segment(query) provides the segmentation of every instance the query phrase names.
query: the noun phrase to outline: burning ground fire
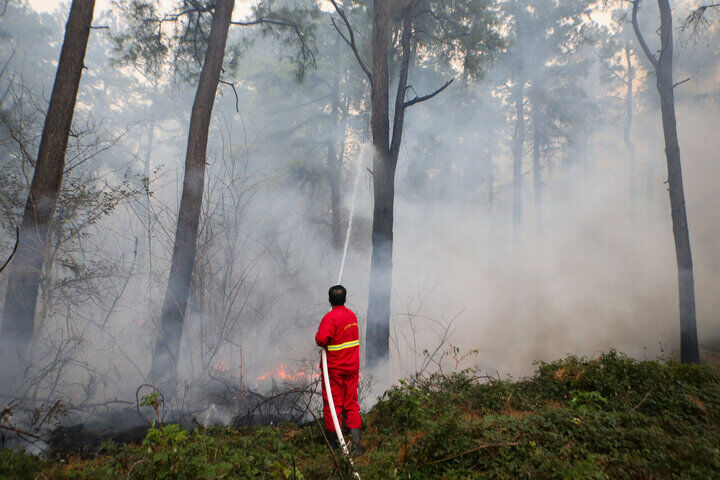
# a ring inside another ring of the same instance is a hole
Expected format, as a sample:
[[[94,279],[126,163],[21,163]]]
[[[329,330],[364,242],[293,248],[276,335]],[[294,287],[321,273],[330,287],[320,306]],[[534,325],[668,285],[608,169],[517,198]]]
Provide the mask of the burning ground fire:
[[[289,383],[303,383],[312,381],[320,378],[320,374],[308,366],[292,371],[286,368],[282,361],[276,369],[263,373],[256,378],[256,387],[259,383],[274,380]]]

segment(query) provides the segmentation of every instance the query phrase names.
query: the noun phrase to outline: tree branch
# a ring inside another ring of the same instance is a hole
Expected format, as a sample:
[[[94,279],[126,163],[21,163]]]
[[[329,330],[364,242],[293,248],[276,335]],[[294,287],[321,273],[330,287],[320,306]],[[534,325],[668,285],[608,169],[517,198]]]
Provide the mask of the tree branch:
[[[686,18],[680,26],[680,32],[684,34],[690,28],[692,28],[692,33],[696,34],[701,25],[704,26],[709,23],[705,15],[708,9],[715,9],[720,7],[720,3],[703,5],[693,10]]]
[[[392,135],[390,146],[390,151],[393,152],[393,158],[397,158],[401,142],[405,111],[406,105],[404,101],[407,90],[407,79],[408,77],[412,46],[411,42],[413,31],[413,15],[417,0],[411,0],[403,11],[403,28],[400,42],[402,51],[394,111]]]
[[[19,227],[16,226],[16,239],[14,247],[12,252],[8,258],[5,262],[0,268],[0,272],[2,272],[7,266],[10,262],[14,256],[18,248],[19,242]]]
[[[308,44],[306,39],[299,25],[293,22],[274,17],[260,17],[249,21],[231,21],[230,25],[251,26],[265,24],[274,25],[288,28],[293,30],[295,36],[299,42],[299,50],[296,61],[300,70],[299,76],[302,77],[304,73],[305,65],[309,64],[313,66],[316,64],[316,59],[312,49]],[[302,62],[300,61],[302,57]]]
[[[236,112],[239,113],[239,99],[237,91],[234,83],[228,82],[221,79],[220,78],[219,83],[230,86],[231,87],[233,91],[235,96],[235,100]]]
[[[626,0],[633,4],[631,22],[637,38],[643,51],[648,59],[656,70],[659,68],[659,64],[658,60],[652,53],[649,48],[639,27],[637,20],[637,16],[639,5],[641,0]]]
[[[333,18],[331,18],[334,27],[343,39],[351,48],[360,66],[366,75],[371,85],[373,85],[372,74],[361,56],[357,47],[353,30],[345,13],[340,7],[335,0],[329,0],[334,7],[336,11],[343,21],[348,31],[348,38],[343,34]]]
[[[679,86],[691,80],[691,77],[689,77],[679,82],[677,82],[673,85],[673,89],[674,89]]]
[[[445,84],[430,94],[419,97],[416,97],[404,103],[405,108],[413,105],[430,99],[437,95],[447,88],[454,80],[454,78],[448,80]]]

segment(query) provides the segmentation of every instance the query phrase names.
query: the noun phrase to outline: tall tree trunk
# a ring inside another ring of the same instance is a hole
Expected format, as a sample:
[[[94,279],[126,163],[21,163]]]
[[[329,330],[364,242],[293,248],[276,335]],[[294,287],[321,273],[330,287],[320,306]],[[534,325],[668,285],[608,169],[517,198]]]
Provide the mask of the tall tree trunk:
[[[196,253],[197,236],[203,195],[206,154],[210,121],[223,61],[227,37],[235,0],[218,0],[215,7],[207,48],[192,110],[188,136],[184,179],[168,285],[161,317],[160,331],[155,346],[150,375],[150,379],[155,382],[172,386],[177,377],[177,362]]]
[[[536,104],[533,102],[532,109],[533,135],[533,184],[535,211],[538,234],[541,235],[543,226],[542,213],[542,180],[541,153],[541,137],[540,120],[541,114]]]
[[[681,331],[681,361],[686,363],[699,361],[699,352],[697,336],[693,267],[685,200],[680,151],[677,130],[674,98],[672,12],[668,0],[658,0],[661,17],[661,42],[663,47],[659,57],[657,76],[657,87],[660,94],[663,130],[664,134],[669,186],[669,193],[678,271],[679,300]]]
[[[679,143],[677,131],[674,97],[673,70],[673,48],[672,11],[668,0],[658,0],[661,21],[660,30],[661,50],[657,59],[649,49],[640,31],[637,21],[637,16],[640,0],[633,2],[632,23],[641,46],[656,70],[656,83],[660,98],[663,131],[667,164],[669,193],[678,272],[678,284],[681,338],[681,362],[686,363],[699,363],[699,352],[697,336],[694,285],[694,277],[684,192]]]
[[[521,213],[522,189],[522,163],[523,149],[525,137],[524,98],[523,90],[524,88],[524,80],[519,80],[513,90],[516,114],[516,120],[514,132],[513,157],[513,223],[514,243],[516,247],[519,243],[520,237]]]
[[[388,58],[391,16],[389,0],[374,0],[372,43],[372,60],[371,127],[374,150],[373,161],[373,203],[372,246],[366,337],[366,364],[370,370],[380,366],[389,358],[389,327],[392,275],[393,223],[395,166],[392,161],[390,149],[390,140]]]
[[[65,155],[92,21],[95,0],[73,0],[65,30],[65,35],[38,153],[38,157],[23,215],[19,247],[10,268],[0,333],[4,362],[3,370],[10,364],[14,364],[26,355],[34,331],[34,321],[38,292],[45,255],[49,247],[50,226],[61,186],[65,164]]]
[[[634,145],[632,141],[631,132],[633,120],[633,81],[634,79],[630,45],[626,44],[624,49],[625,53],[627,74],[626,81],[625,116],[624,133],[623,137],[628,156],[629,166],[629,180],[630,212],[631,218],[634,222],[636,215],[636,171],[635,152]]]

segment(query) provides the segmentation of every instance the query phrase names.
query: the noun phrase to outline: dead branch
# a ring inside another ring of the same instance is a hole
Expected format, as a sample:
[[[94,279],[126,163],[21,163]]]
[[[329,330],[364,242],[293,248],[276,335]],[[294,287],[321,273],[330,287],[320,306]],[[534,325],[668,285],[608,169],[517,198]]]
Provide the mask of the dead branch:
[[[519,445],[519,442],[508,442],[510,443],[494,444],[484,444],[451,456],[423,464],[422,466],[426,466],[435,464],[440,463],[454,459],[472,452],[478,451],[482,449],[493,447],[501,447],[514,446]]]

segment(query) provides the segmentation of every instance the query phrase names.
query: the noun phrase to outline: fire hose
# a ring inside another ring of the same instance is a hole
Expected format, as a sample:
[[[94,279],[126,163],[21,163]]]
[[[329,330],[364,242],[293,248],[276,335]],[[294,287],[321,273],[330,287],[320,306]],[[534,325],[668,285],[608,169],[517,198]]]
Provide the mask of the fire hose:
[[[329,378],[327,363],[327,354],[325,349],[321,349],[323,375],[323,379],[327,394],[328,403],[335,431],[340,445],[344,453],[348,459],[353,470],[354,475],[357,480],[362,480],[352,460],[341,430],[334,404]]]

